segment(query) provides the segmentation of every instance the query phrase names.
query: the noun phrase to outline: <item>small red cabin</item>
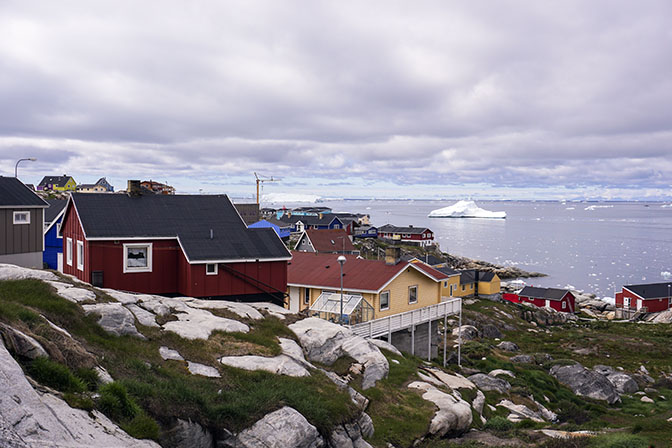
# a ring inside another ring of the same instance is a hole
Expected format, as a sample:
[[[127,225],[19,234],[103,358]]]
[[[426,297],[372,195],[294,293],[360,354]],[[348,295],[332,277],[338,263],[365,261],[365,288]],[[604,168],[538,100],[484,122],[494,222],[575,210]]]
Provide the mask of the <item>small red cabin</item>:
[[[549,307],[557,311],[575,313],[575,297],[569,290],[553,288],[543,288],[526,286],[518,294],[518,303],[531,303],[539,307]],[[512,301],[514,300],[506,299]]]
[[[626,285],[622,287],[622,291],[615,294],[615,304],[617,308],[621,308],[633,310],[640,310],[645,307],[647,312],[658,312],[667,310],[672,308],[672,282],[664,282],[662,283],[631,285]]]
[[[407,227],[399,227],[389,224],[387,224],[378,228],[378,238],[387,239],[395,241],[399,241],[406,244],[425,246],[433,243],[434,237],[433,233],[429,228],[409,226]]]
[[[224,297],[237,300],[261,300],[283,304],[287,286],[287,263],[292,256],[272,228],[248,229],[226,195],[166,195],[144,194],[135,189],[132,194],[72,194],[66,207],[62,227],[64,254],[63,271],[95,286],[143,293],[181,295],[192,297]]]

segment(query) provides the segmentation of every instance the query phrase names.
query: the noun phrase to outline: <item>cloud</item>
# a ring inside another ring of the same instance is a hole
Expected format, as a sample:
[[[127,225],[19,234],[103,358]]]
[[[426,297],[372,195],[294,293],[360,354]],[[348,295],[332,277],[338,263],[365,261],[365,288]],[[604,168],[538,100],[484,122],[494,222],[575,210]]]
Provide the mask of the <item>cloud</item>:
[[[436,1],[413,4],[383,1],[322,3],[254,1],[245,3],[153,1],[69,2],[4,2],[0,7],[0,159],[0,171],[9,174],[16,158],[31,154],[40,160],[21,168],[29,176],[67,172],[83,178],[95,172],[118,178],[155,177],[186,185],[236,183],[256,170],[297,181],[312,178],[326,186],[347,178],[353,192],[371,183],[390,182],[389,188],[403,193],[409,185],[485,185],[494,192],[531,186],[562,191],[564,186],[631,190],[631,195],[668,189],[672,178],[672,128],[668,111],[672,98],[669,20],[672,4],[666,1],[620,2],[606,1],[542,4],[533,1],[448,3]]]

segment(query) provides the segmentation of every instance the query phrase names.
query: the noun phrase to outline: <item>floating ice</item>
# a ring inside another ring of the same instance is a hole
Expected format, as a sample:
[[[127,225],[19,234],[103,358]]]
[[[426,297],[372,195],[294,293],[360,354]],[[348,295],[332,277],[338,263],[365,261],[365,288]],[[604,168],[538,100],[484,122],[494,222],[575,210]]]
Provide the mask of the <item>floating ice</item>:
[[[587,207],[583,210],[594,210],[602,208],[613,208],[613,205],[592,205]]]
[[[672,278],[672,273],[668,271],[662,271],[660,274],[663,279],[668,280]]]
[[[428,214],[429,217],[458,218],[491,218],[502,219],[506,218],[506,211],[494,212],[485,210],[477,206],[474,201],[458,201],[458,202],[448,207],[434,210]]]

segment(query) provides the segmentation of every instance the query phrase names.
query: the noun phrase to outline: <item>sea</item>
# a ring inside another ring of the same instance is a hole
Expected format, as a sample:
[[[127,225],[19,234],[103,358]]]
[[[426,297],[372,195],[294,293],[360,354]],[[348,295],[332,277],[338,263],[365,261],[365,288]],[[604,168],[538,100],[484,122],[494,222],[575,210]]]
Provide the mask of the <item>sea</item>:
[[[672,207],[670,203],[650,202],[547,202],[523,201],[477,201],[477,206],[490,211],[506,211],[507,219],[445,218],[429,218],[428,214],[433,210],[451,205],[457,201],[421,200],[325,200],[313,205],[330,207],[336,212],[352,212],[369,214],[372,225],[427,226],[433,231],[442,251],[452,254],[547,274],[547,277],[524,279],[528,285],[548,287],[572,288],[601,297],[613,298],[616,290],[620,290],[622,285],[672,281]],[[303,204],[282,204],[288,207],[309,205]]]

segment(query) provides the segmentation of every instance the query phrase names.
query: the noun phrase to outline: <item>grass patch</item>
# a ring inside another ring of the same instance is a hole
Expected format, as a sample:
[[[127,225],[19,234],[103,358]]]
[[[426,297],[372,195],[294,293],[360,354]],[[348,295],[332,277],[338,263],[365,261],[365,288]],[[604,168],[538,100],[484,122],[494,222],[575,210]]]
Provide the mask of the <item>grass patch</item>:
[[[39,357],[29,363],[27,369],[31,377],[41,384],[63,392],[78,393],[84,392],[87,388],[85,384],[81,379],[76,377],[67,367],[59,363],[44,357]]]
[[[71,407],[81,409],[88,411],[92,411],[95,407],[95,403],[89,396],[82,394],[64,393],[63,398]]]
[[[509,431],[514,428],[514,424],[505,418],[500,416],[495,416],[486,422],[483,429],[499,433],[504,433]]]
[[[248,342],[265,347],[271,350],[271,355],[275,356],[281,354],[281,349],[278,342],[278,337],[283,337],[295,340],[295,336],[283,322],[277,318],[273,317],[267,317],[259,321],[255,321],[252,325],[251,331],[247,333],[230,333],[229,335],[239,340]]]
[[[600,435],[591,440],[588,447],[595,448],[646,448],[650,446],[648,441],[643,437],[636,435],[619,433]]]
[[[130,422],[124,423],[121,424],[121,428],[134,438],[141,439],[147,439],[158,440],[159,436],[159,426],[155,420],[143,413],[133,418]]]

